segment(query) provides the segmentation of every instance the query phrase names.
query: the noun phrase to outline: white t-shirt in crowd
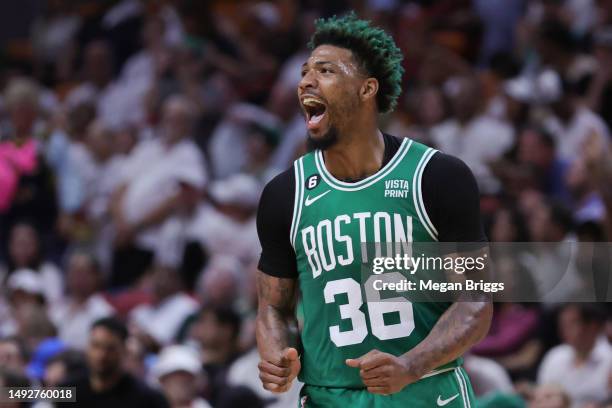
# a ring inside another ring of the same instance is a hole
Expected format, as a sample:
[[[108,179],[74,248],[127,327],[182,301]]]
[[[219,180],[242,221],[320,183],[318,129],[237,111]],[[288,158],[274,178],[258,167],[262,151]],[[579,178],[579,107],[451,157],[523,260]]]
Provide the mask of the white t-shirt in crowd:
[[[71,347],[80,350],[84,350],[87,345],[91,325],[98,319],[114,314],[114,308],[99,294],[94,294],[87,299],[83,304],[77,304],[70,298],[65,298],[65,300],[50,308],[49,314],[51,319],[58,329],[59,338]]]
[[[127,222],[136,223],[143,219],[146,215],[153,211],[178,192],[181,182],[186,182],[200,189],[204,187],[206,181],[205,164],[199,148],[191,140],[183,140],[168,148],[159,138],[152,140],[142,141],[124,163],[122,171],[122,180],[127,186],[122,205],[122,210]],[[157,247],[158,232],[159,226],[152,226],[139,233],[136,238],[137,245],[153,250]]]
[[[546,128],[555,137],[557,145],[557,153],[559,157],[565,160],[570,160],[576,157],[577,154],[583,150],[584,143],[593,135],[598,138],[605,147],[609,142],[609,131],[604,121],[595,113],[585,107],[581,107],[576,112],[568,124],[564,125],[558,118],[554,117],[549,118],[545,123]]]
[[[204,204],[198,210],[194,217],[188,225],[186,233],[187,238],[197,240],[210,253],[233,256],[245,261],[250,260],[259,255],[261,248],[257,234],[256,221],[255,216],[244,222],[239,222],[231,218],[220,212],[210,205]]]
[[[612,347],[603,335],[597,341],[586,362],[580,366],[575,366],[575,351],[570,345],[564,344],[554,347],[545,355],[539,370],[537,378],[538,384],[557,384],[563,387],[572,399],[572,408],[577,408],[588,402],[602,402],[610,396],[609,379],[612,372]]]
[[[431,137],[437,148],[443,152],[457,157],[464,161],[470,168],[478,182],[481,192],[486,193],[495,193],[500,187],[499,182],[492,174],[489,168],[489,163],[499,158],[512,146],[514,139],[514,132],[511,126],[505,122],[487,115],[479,115],[463,126],[456,119],[450,119],[431,129]]]
[[[192,314],[198,309],[198,304],[194,299],[183,293],[177,293],[164,300],[156,305],[141,305],[134,309],[130,314],[130,321],[136,325],[147,333],[163,346],[172,343],[173,340],[185,319]]]
[[[489,393],[494,392],[511,393],[513,389],[512,381],[505,368],[494,360],[470,354],[464,357],[464,366],[469,375],[476,395],[483,396]]]

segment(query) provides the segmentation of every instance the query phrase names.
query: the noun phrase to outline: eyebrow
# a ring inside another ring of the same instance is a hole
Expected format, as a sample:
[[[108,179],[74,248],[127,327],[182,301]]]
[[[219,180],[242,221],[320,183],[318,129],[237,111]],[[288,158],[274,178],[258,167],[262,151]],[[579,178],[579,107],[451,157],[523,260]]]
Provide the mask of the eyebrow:
[[[327,64],[336,65],[338,65],[331,61],[326,61],[327,60],[323,61],[318,61],[314,62],[314,65],[323,65]],[[302,68],[306,67],[308,64],[308,62],[304,62],[302,65]]]

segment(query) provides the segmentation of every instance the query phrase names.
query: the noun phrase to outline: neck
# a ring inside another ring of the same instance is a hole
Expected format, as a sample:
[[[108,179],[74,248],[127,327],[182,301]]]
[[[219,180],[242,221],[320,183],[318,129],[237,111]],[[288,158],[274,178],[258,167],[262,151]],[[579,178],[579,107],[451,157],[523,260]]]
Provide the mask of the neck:
[[[90,378],[90,383],[93,390],[97,392],[102,392],[107,390],[111,388],[117,384],[121,378],[123,374],[121,370],[119,370],[114,373],[104,377],[97,375],[93,374]]]
[[[362,130],[351,131],[349,137],[341,137],[337,144],[324,151],[325,165],[328,171],[336,178],[340,180],[358,180],[369,176],[377,172],[381,167],[383,162],[385,149],[383,136],[381,132],[377,127],[373,126]]]

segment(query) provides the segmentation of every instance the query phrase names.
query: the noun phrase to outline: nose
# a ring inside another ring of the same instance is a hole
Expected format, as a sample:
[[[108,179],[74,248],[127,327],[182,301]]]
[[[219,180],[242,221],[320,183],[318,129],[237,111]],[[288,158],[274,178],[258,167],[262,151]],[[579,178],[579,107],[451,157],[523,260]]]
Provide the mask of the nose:
[[[312,70],[308,70],[305,74],[301,79],[298,85],[298,89],[300,94],[304,93],[307,90],[312,88],[316,88],[317,84],[317,82],[315,74]]]

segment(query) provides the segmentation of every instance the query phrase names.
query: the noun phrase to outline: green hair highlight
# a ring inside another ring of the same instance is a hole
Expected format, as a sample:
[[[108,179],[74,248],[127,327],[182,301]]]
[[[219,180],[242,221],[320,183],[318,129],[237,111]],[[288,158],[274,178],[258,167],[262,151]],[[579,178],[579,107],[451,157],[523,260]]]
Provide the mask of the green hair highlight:
[[[351,51],[360,65],[367,71],[368,75],[377,79],[379,83],[379,87],[376,99],[379,112],[386,113],[392,112],[396,108],[398,98],[401,93],[401,81],[404,70],[402,66],[403,55],[391,36],[380,28],[371,26],[369,21],[358,19],[353,11],[340,17],[335,16],[325,19],[317,19],[315,23],[315,31],[308,44],[309,48],[313,49],[321,45],[331,45],[347,49]]]

